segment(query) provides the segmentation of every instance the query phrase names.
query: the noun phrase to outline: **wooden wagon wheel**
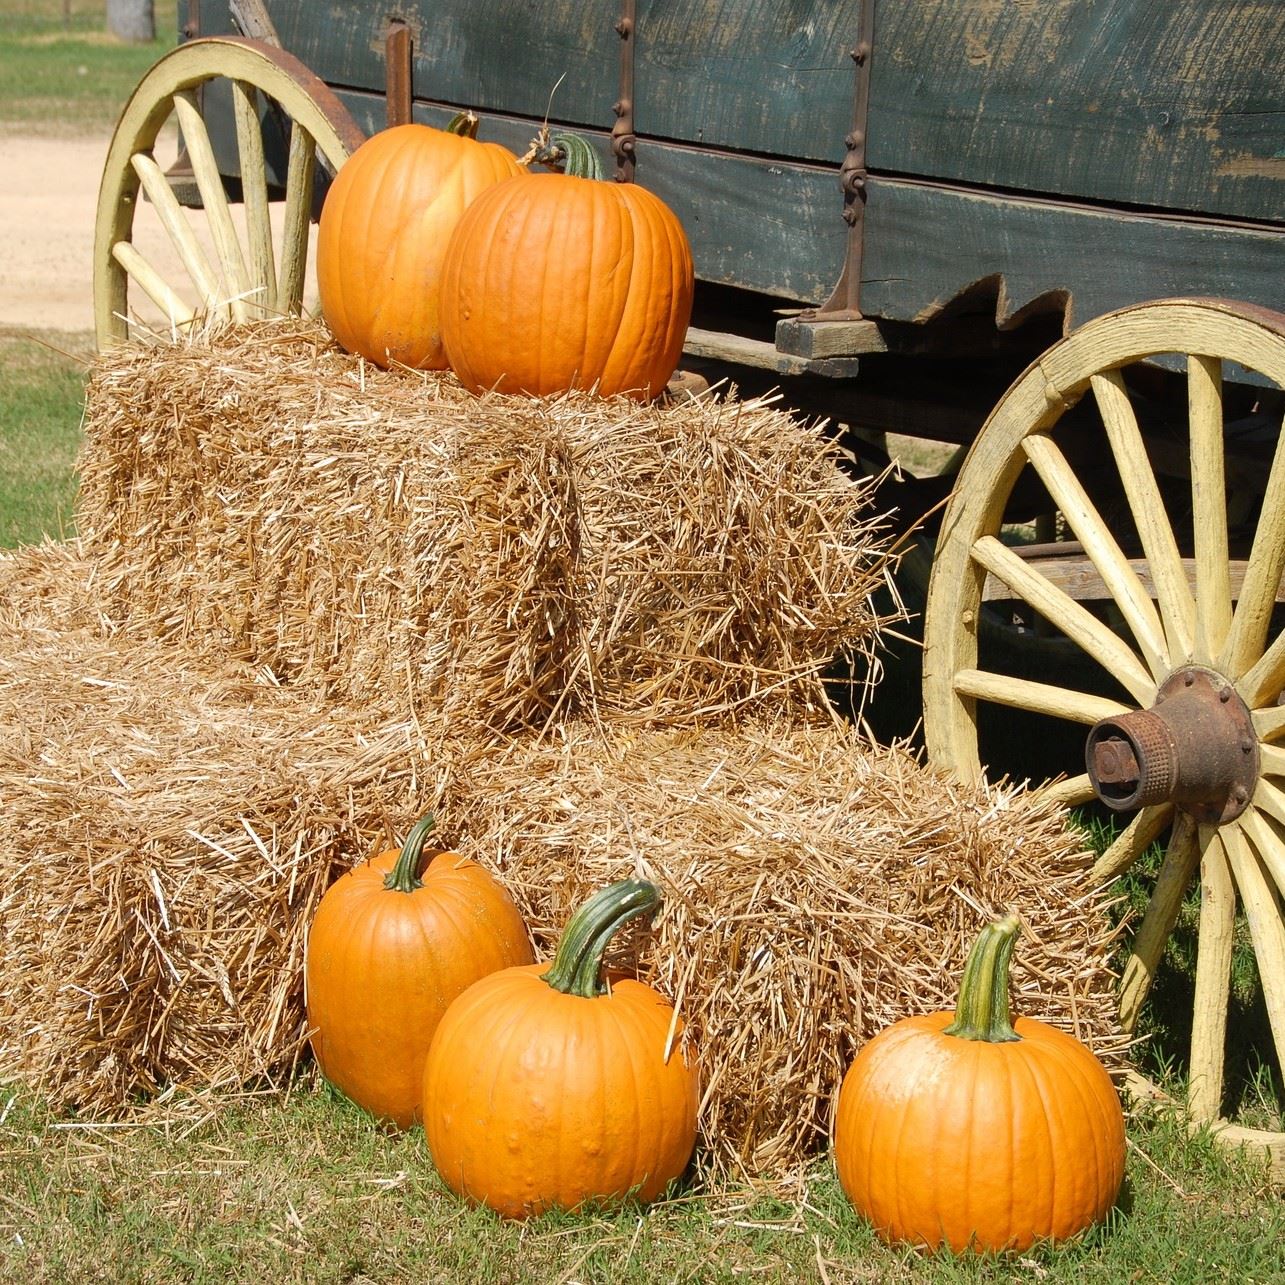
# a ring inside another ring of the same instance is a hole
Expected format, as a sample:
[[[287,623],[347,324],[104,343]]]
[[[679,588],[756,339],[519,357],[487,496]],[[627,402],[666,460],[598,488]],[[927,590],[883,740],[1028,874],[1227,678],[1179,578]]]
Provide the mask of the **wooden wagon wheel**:
[[[95,327],[99,348],[129,337],[133,287],[156,307],[162,324],[176,332],[209,315],[239,319],[298,311],[302,302],[315,170],[318,158],[334,172],[365,137],[330,89],[292,55],[261,42],[231,37],[202,39],[183,44],[159,60],[139,83],[120,117],[108,152],[97,207],[94,258]],[[219,82],[228,86],[234,111],[244,214],[244,233],[237,229],[198,101],[198,92]],[[172,117],[177,121],[201,197],[204,227],[186,216],[153,154],[159,134]],[[273,114],[289,120],[289,151],[283,220],[274,234],[260,118],[270,99]],[[143,194],[153,205],[169,249],[166,267],[149,260],[134,244],[135,217]]]
[[[1285,636],[1277,606],[1285,563],[1285,447],[1279,390],[1285,387],[1285,315],[1214,300],[1174,300],[1136,306],[1093,320],[1046,352],[1009,388],[973,444],[945,514],[925,606],[925,735],[931,762],[973,779],[982,772],[977,733],[979,706],[996,705],[1084,725],[1086,772],[1044,787],[1067,805],[1098,799],[1134,816],[1093,869],[1094,882],[1112,880],[1167,831],[1167,849],[1123,975],[1120,1000],[1125,1028],[1133,1029],[1192,879],[1201,882],[1188,1107],[1193,1122],[1216,1125],[1221,1139],[1267,1146],[1279,1173],[1285,1174],[1285,1135],[1228,1125],[1221,1117],[1232,948],[1238,901],[1248,924],[1277,1054],[1285,1064],[1285,727]],[[1056,672],[1039,682],[992,671],[979,662],[977,623],[983,602],[998,595],[1020,600],[1101,665],[1119,686],[1115,695],[1060,684]],[[1036,478],[1054,502],[1062,529],[1095,573],[1104,607],[1091,608],[1052,561],[1041,563],[1001,539],[1009,497]],[[1187,462],[1180,504],[1161,482],[1137,391],[1160,377],[1184,382],[1180,430]],[[1231,420],[1247,410],[1268,419],[1256,496],[1244,531],[1228,513],[1246,509],[1232,474]],[[1232,380],[1233,362],[1265,377],[1273,387],[1254,390]],[[1122,497],[1122,509],[1104,518],[1104,493]],[[1164,375],[1164,362],[1186,373]]]

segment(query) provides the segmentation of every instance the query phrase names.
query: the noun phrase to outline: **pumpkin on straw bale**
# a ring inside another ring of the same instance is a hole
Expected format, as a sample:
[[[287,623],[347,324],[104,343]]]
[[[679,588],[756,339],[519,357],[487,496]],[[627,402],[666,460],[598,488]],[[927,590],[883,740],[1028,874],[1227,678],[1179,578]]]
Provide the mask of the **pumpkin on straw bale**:
[[[409,725],[372,726],[348,710],[258,683],[245,667],[210,668],[177,651],[14,618],[10,607],[0,642],[0,882],[0,1072],[37,1087],[53,1105],[115,1114],[138,1097],[174,1083],[193,1088],[236,1085],[288,1069],[303,1044],[302,961],[306,926],[325,887],[355,857],[367,854],[389,827],[401,825],[418,783]],[[70,559],[51,550],[50,567],[66,571]],[[27,558],[28,581],[44,579]]]
[[[587,713],[620,719],[708,721],[767,700],[820,701],[818,676],[837,654],[873,648],[880,625],[871,595],[885,580],[888,552],[865,485],[846,476],[822,427],[804,425],[767,401],[705,398],[658,406],[578,394],[543,400],[466,393],[452,375],[375,368],[339,350],[323,327],[295,320],[229,329],[196,342],[116,348],[99,360],[88,387],[78,520],[106,611],[130,630],[267,668],[277,681],[307,683],[337,699],[414,714],[444,710],[453,722],[505,735]]]
[[[451,778],[443,811],[462,851],[495,861],[545,955],[569,913],[590,891],[632,874],[657,882],[666,897],[659,918],[641,942],[641,978],[675,1000],[699,1057],[704,1094],[700,1117],[704,1155],[716,1168],[757,1179],[796,1174],[825,1146],[835,1094],[848,1064],[864,1042],[897,1018],[952,1006],[956,978],[980,926],[1005,909],[1021,916],[1025,934],[1014,972],[1014,1009],[1069,1030],[1118,1068],[1123,1048],[1108,960],[1115,931],[1105,901],[1086,886],[1089,859],[1060,812],[1009,786],[960,786],[926,770],[899,748],[877,748],[842,726],[770,720],[733,727],[614,732],[569,725],[557,737],[516,743],[505,753],[477,756]]]

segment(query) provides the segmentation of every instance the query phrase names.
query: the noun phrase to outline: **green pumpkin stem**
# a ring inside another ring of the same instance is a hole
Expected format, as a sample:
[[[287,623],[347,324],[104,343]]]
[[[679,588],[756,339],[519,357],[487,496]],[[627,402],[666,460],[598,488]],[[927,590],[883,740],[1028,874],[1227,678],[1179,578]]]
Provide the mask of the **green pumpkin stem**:
[[[532,162],[556,169],[569,176],[601,180],[605,177],[601,162],[597,152],[584,138],[574,134],[560,134],[550,137],[543,128],[523,160]]]
[[[387,890],[410,893],[421,887],[420,870],[423,850],[426,839],[435,826],[435,817],[430,814],[418,821],[409,832],[393,868],[385,878],[384,886]]]
[[[1009,965],[1019,926],[1018,918],[1012,914],[983,928],[972,949],[966,963],[959,991],[954,1021],[945,1028],[945,1033],[964,1039],[988,1042],[1011,1042],[1019,1039],[1010,1020],[1009,989]]]
[[[628,921],[640,915],[654,912],[662,900],[660,889],[652,883],[628,878],[601,889],[586,901],[570,918],[559,941],[552,964],[542,977],[554,990],[584,998],[595,998],[608,992],[602,973],[603,956],[612,937]]]
[[[476,139],[479,127],[480,119],[474,111],[464,110],[452,117],[445,127],[445,131],[469,139]]]

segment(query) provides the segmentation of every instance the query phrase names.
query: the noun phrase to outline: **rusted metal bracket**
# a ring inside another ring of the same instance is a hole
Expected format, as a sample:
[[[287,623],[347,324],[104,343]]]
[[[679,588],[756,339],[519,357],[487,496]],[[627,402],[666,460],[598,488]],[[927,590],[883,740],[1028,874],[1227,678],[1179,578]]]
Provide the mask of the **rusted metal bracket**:
[[[852,126],[844,141],[847,150],[839,172],[843,201],[842,217],[848,226],[847,248],[843,270],[831,296],[818,310],[804,310],[799,320],[861,320],[860,300],[867,193],[867,170],[866,161],[871,67],[874,45],[875,0],[862,0],[857,43],[849,52],[855,67]]]
[[[636,165],[636,137],[634,123],[634,52],[636,37],[636,0],[622,0],[622,13],[614,28],[621,39],[620,78],[620,94],[613,106],[616,119],[611,132],[611,146],[616,159],[615,179],[619,182],[633,182]]]
[[[388,20],[385,48],[386,67],[385,72],[386,116],[388,128],[411,123],[412,119],[413,85],[413,44],[411,28],[402,18],[393,17]]]
[[[1131,810],[1170,801],[1203,824],[1223,825],[1243,813],[1255,788],[1261,764],[1251,713],[1229,683],[1217,672],[1191,665],[1176,670],[1159,689],[1153,706],[1104,719],[1091,728],[1086,743],[1086,768],[1098,798],[1114,811]]]

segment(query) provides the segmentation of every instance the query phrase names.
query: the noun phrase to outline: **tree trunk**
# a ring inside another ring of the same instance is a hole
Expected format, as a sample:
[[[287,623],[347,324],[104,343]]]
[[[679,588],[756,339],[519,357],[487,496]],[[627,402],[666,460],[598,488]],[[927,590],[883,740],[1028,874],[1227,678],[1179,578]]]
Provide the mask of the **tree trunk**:
[[[108,33],[120,40],[131,43],[149,43],[155,39],[156,30],[155,25],[154,0],[106,0],[106,22]]]

